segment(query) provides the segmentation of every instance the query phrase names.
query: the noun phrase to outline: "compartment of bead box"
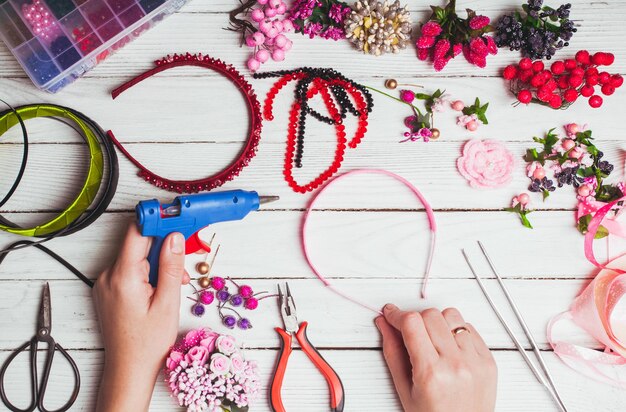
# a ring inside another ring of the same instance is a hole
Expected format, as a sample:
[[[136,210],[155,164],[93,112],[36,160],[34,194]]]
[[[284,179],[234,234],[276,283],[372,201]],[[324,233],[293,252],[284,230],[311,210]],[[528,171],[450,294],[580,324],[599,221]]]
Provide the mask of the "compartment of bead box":
[[[0,36],[36,86],[40,89],[55,93],[66,86],[169,14],[177,10],[185,4],[187,0],[0,0]]]

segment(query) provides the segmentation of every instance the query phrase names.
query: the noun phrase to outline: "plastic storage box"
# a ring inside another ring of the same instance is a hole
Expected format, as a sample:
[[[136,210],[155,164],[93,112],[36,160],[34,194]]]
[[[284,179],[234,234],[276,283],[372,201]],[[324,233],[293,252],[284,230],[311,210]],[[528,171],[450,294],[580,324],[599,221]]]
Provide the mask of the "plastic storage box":
[[[0,0],[0,36],[37,87],[52,93],[59,91],[158,22],[184,5],[188,0]]]

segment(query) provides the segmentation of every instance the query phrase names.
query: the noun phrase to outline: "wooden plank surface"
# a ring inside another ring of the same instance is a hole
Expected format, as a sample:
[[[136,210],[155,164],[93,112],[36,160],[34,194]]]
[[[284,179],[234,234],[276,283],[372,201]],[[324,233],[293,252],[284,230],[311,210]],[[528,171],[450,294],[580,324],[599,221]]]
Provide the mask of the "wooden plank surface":
[[[318,267],[340,287],[377,306],[391,301],[406,309],[457,306],[481,332],[495,354],[499,369],[498,412],[557,410],[530,372],[488,306],[459,253],[468,247],[482,275],[492,278],[474,243],[478,238],[486,244],[548,360],[569,411],[624,411],[626,392],[587,379],[564,366],[550,350],[544,330],[549,319],[568,308],[572,300],[597,272],[583,256],[583,239],[573,225],[575,201],[571,191],[563,190],[545,202],[534,197],[533,230],[522,228],[515,216],[502,210],[514,195],[528,186],[521,158],[508,187],[486,191],[472,190],[454,168],[464,141],[472,137],[502,140],[519,160],[534,136],[571,121],[588,124],[605,156],[615,164],[614,182],[624,176],[625,135],[621,119],[626,97],[622,90],[607,98],[601,110],[591,110],[583,100],[564,112],[537,106],[512,107],[513,99],[499,73],[503,66],[519,59],[519,53],[503,50],[489,61],[487,70],[477,70],[458,58],[439,74],[415,58],[411,48],[396,56],[375,58],[354,53],[348,44],[296,37],[285,64],[268,63],[266,69],[330,65],[365,85],[381,88],[386,77],[423,85],[427,90],[444,89],[458,99],[490,101],[489,125],[472,134],[455,125],[451,110],[435,118],[443,136],[438,142],[400,144],[405,108],[374,93],[375,107],[364,143],[346,154],[342,170],[369,167],[389,169],[416,183],[435,210],[440,232],[427,301],[418,300],[429,239],[423,208],[408,192],[387,178],[359,177],[331,188],[312,217],[309,238]],[[4,45],[0,43],[0,94],[13,105],[48,102],[80,109],[116,135],[138,159],[157,172],[176,178],[199,178],[221,169],[238,153],[247,131],[246,107],[235,89],[212,71],[186,67],[165,72],[112,100],[111,90],[151,66],[153,60],[171,52],[202,51],[224,59],[243,71],[247,50],[238,48],[236,35],[223,29],[234,0],[195,0],[60,93],[51,95],[35,90]],[[222,247],[214,272],[248,282],[258,290],[274,290],[276,283],[289,280],[302,318],[311,322],[310,336],[341,375],[347,390],[346,411],[401,410],[380,353],[380,340],[369,313],[338,299],[317,281],[303,259],[298,236],[303,211],[311,197],[292,193],[281,177],[288,107],[293,89],[287,89],[277,98],[274,122],[265,122],[259,153],[239,177],[222,189],[246,189],[282,196],[270,209],[251,214],[244,222],[223,223],[203,231],[203,237],[215,232]],[[84,385],[74,410],[93,410],[103,359],[102,345],[89,289],[39,251],[27,250],[11,254],[0,267],[0,363],[33,333],[42,282],[49,281],[52,289],[54,337],[71,351],[81,370]],[[85,174],[86,153],[78,135],[62,124],[39,119],[28,122],[31,155],[23,184],[3,210],[3,216],[24,225],[41,222],[71,202]],[[49,246],[93,279],[111,262],[136,202],[151,197],[168,200],[174,195],[154,188],[138,178],[132,164],[120,157],[120,185],[107,213],[83,232],[50,242]],[[559,52],[556,57],[570,57],[577,49],[612,51],[617,59],[610,72],[626,73],[625,19],[626,1],[602,2],[573,0],[572,17],[580,25],[570,47]],[[295,352],[284,393],[288,409],[309,412],[327,409],[327,389],[321,377],[299,350]],[[279,342],[272,328],[280,323],[273,302],[265,301],[257,312],[249,314],[254,330],[235,333],[249,349],[248,356],[259,360],[265,385],[269,382]],[[296,171],[298,179],[311,179],[327,166],[334,150],[333,135],[322,125],[308,126],[303,170]],[[0,194],[8,189],[17,170],[22,149],[18,129],[3,134],[0,155]],[[202,319],[190,315],[190,286],[182,289],[181,331],[202,325],[222,329],[214,307]],[[60,406],[71,389],[70,370],[60,362],[49,392],[49,409]],[[470,0],[462,3],[494,18],[515,8],[515,2]],[[26,357],[14,364],[11,393],[18,401],[27,402]],[[593,348],[599,345],[572,325],[557,331],[561,338]],[[597,256],[604,259],[626,250],[623,240],[596,241]],[[151,411],[175,410],[162,381],[157,383]],[[408,2],[415,23],[428,15],[428,2]],[[251,80],[262,102],[272,80]],[[0,232],[0,248],[20,238]],[[192,274],[201,254],[187,257],[187,269]],[[269,411],[265,392],[254,411]],[[487,284],[505,308],[493,278]]]

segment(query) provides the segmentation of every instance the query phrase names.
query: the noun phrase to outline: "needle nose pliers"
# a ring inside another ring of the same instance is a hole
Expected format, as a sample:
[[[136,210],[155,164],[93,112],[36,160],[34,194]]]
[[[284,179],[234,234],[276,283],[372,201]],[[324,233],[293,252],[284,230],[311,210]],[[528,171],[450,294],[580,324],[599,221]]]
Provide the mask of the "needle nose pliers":
[[[295,304],[288,285],[286,283],[286,296],[278,285],[279,306],[285,329],[279,327],[275,328],[281,339],[281,347],[278,360],[272,382],[270,396],[273,412],[285,412],[281,393],[283,381],[292,348],[293,334],[294,334],[303,351],[323,375],[329,386],[331,407],[331,412],[342,412],[344,408],[345,394],[343,384],[340,378],[309,340],[306,333],[308,322],[298,323]]]

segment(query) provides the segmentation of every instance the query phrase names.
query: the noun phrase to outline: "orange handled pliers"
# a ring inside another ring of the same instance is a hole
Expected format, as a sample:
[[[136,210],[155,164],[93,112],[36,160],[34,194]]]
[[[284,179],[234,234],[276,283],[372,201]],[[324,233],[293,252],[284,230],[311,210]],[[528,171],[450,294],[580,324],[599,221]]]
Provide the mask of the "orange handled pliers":
[[[281,339],[281,349],[272,382],[270,396],[273,412],[285,412],[281,394],[283,381],[292,348],[293,335],[294,333],[303,351],[323,375],[327,382],[330,392],[331,412],[342,412],[344,408],[345,393],[342,381],[337,374],[312,344],[307,337],[306,331],[308,324],[307,322],[298,323],[295,304],[288,285],[286,283],[286,296],[278,285],[279,306],[285,329],[275,328]]]

